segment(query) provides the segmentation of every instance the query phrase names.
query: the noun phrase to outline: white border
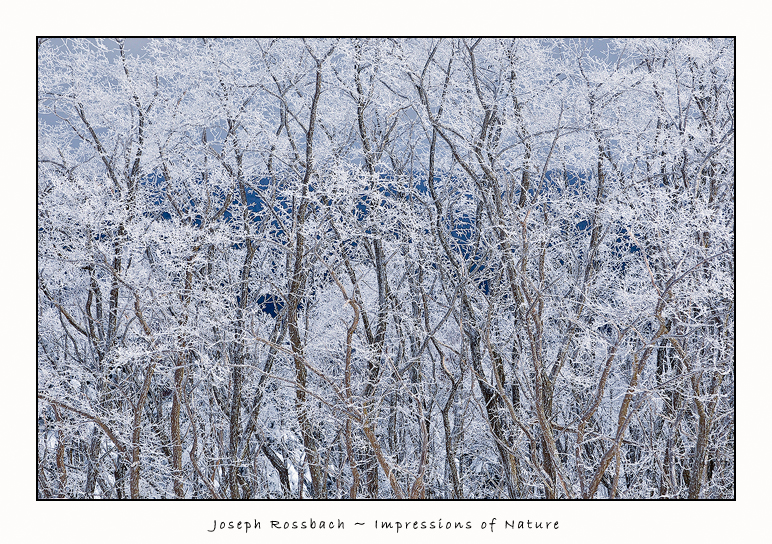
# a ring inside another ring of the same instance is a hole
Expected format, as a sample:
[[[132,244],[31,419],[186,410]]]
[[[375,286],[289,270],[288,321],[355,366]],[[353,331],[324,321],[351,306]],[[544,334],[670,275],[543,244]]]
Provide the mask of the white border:
[[[5,55],[1,88],[4,117],[10,121],[0,135],[5,166],[2,223],[2,328],[3,425],[0,470],[3,477],[3,540],[9,542],[177,542],[252,541],[289,543],[315,540],[340,543],[388,540],[392,542],[588,542],[611,538],[629,543],[679,540],[702,543],[744,541],[744,535],[762,537],[768,534],[769,490],[769,424],[767,403],[772,355],[760,346],[769,340],[769,275],[766,254],[771,246],[763,228],[769,221],[769,104],[768,12],[714,1],[584,2],[441,2],[328,2],[314,1],[205,3],[142,1],[115,6],[101,1],[45,1],[16,6],[13,16],[7,10],[4,19]],[[368,35],[606,35],[737,35],[739,136],[737,140],[739,184],[737,213],[738,307],[737,501],[709,502],[632,501],[559,503],[527,501],[398,503],[394,501],[343,503],[164,501],[89,503],[78,501],[35,501],[34,467],[35,307],[35,127],[34,114],[35,60],[34,35],[122,34],[127,35],[349,35],[357,32]],[[404,530],[397,534],[372,528],[373,520],[472,520],[472,531]],[[345,531],[278,531],[269,529],[270,520],[344,519]],[[262,520],[262,529],[246,535],[237,531],[208,533],[214,520]],[[559,520],[559,530],[503,530],[504,519]],[[494,533],[479,529],[480,523],[497,517]],[[370,525],[357,529],[354,521],[364,521]]]

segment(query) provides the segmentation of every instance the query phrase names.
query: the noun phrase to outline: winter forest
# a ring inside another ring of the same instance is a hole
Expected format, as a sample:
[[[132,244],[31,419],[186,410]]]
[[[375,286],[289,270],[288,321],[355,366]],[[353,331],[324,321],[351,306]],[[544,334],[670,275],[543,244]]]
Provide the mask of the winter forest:
[[[160,39],[130,50],[122,39],[37,39],[37,498],[360,499],[735,498],[735,298],[734,241],[735,45],[733,39],[624,39],[603,41],[551,39]]]

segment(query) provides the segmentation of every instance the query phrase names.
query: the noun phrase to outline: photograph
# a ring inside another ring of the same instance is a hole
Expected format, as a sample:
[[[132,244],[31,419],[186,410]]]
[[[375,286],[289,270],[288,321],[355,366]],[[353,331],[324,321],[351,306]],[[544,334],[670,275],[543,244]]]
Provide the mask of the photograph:
[[[37,499],[735,499],[734,97],[735,45],[733,38],[560,39],[556,38],[180,38],[167,39],[37,38]]]

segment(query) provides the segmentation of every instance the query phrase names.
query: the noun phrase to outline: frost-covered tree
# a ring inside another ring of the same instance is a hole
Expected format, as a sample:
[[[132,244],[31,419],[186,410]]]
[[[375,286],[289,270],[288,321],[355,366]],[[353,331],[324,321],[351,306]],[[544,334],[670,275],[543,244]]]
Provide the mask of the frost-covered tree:
[[[38,48],[38,496],[56,498],[734,498],[734,41],[723,39],[628,39],[605,42],[605,55],[586,40],[485,39],[244,39],[148,40],[142,51],[129,52],[122,40],[46,40]]]

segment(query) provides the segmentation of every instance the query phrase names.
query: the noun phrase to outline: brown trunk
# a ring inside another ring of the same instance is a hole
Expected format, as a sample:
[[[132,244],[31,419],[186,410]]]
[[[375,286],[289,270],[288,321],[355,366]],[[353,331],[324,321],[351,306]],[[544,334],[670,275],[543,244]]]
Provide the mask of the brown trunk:
[[[321,93],[322,70],[321,61],[317,61],[316,74],[316,86],[311,108],[308,132],[306,136],[306,170],[302,185],[302,189],[294,227],[296,232],[295,240],[294,267],[290,283],[288,302],[288,327],[295,366],[296,382],[296,408],[298,421],[312,478],[313,496],[320,498],[326,498],[326,491],[315,438],[307,411],[306,400],[307,372],[298,322],[298,307],[302,298],[306,280],[304,266],[305,240],[302,231],[308,205],[308,188],[313,170],[313,139],[318,101]],[[302,486],[302,476],[300,480]]]

